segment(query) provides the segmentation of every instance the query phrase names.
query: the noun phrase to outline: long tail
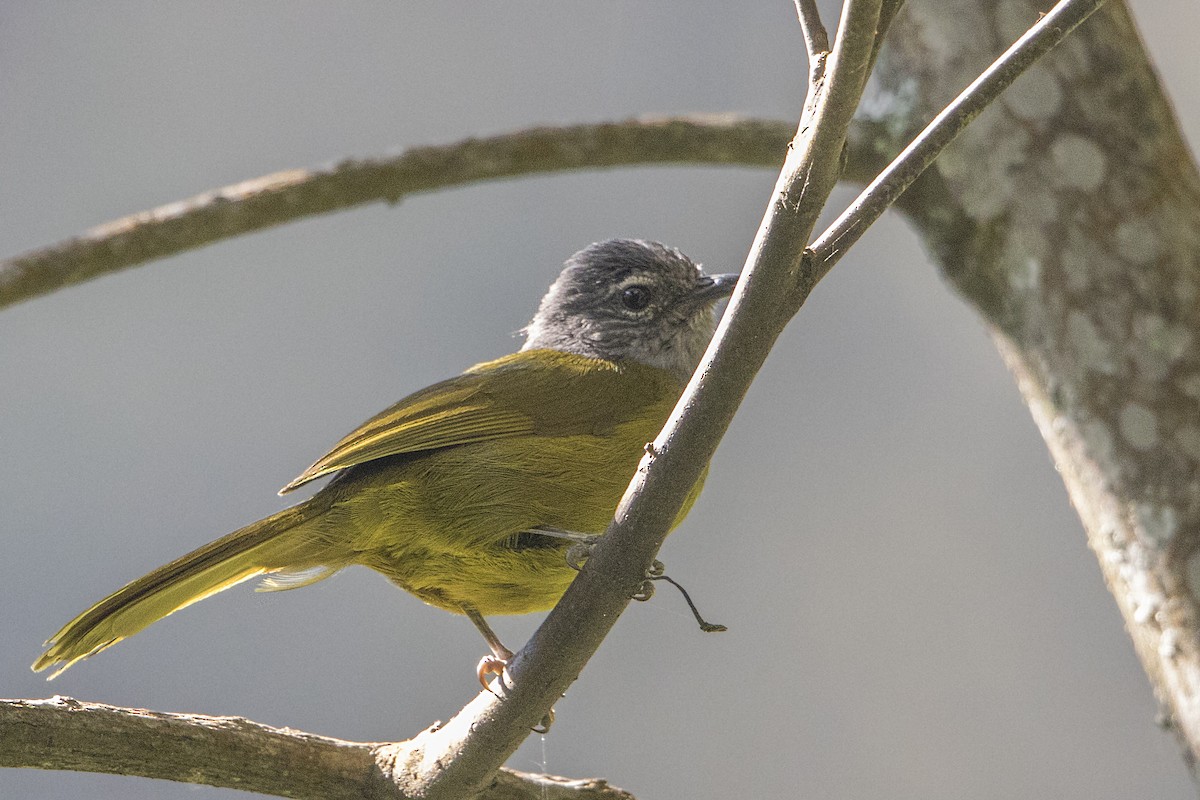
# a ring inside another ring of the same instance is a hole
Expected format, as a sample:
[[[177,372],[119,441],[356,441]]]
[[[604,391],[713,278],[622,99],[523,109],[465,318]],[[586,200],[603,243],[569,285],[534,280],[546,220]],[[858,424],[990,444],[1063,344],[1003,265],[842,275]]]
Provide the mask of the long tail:
[[[310,501],[282,511],[214,541],[130,583],[94,605],[69,622],[46,643],[47,649],[31,667],[35,672],[60,663],[51,680],[78,661],[101,651],[180,609],[258,575],[284,569],[314,566],[311,538],[284,535],[318,516],[325,510],[320,504]]]

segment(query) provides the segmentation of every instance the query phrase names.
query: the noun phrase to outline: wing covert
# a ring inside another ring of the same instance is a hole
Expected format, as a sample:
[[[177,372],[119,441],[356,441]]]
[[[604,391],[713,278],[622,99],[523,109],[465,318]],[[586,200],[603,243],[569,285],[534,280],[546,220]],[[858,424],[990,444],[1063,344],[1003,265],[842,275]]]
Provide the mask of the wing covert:
[[[680,388],[664,371],[638,364],[618,366],[612,362],[549,350],[520,352],[472,367],[463,374],[415,392],[361,425],[279,492],[283,494],[320,477],[375,459],[516,436],[538,435],[600,434],[629,417],[645,404],[665,399],[672,403]]]

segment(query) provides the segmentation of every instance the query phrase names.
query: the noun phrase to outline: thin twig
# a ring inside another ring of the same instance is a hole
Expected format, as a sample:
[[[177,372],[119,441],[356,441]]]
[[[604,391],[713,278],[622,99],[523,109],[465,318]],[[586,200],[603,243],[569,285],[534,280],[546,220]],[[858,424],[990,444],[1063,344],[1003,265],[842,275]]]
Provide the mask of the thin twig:
[[[920,134],[875,178],[811,246],[809,289],[827,273],[837,261],[924,171],[966,126],[1037,60],[1051,50],[1102,5],[1106,0],[1061,0],[1058,4],[1035,24],[932,120]]]
[[[905,0],[884,0],[881,7],[881,12],[876,34],[876,40],[871,54],[870,65],[872,71],[891,24],[903,6]]]
[[[829,52],[829,41],[827,31],[821,20],[819,10],[815,0],[795,0],[797,15],[800,22],[810,64],[815,63],[820,56]]]

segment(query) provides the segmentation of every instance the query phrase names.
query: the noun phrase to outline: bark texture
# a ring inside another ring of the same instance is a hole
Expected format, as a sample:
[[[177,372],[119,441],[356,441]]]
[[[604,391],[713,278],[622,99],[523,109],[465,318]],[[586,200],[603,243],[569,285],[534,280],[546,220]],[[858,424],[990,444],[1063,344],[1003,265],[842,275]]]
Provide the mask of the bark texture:
[[[386,745],[348,741],[264,725],[243,718],[165,713],[79,701],[58,695],[47,700],[0,700],[0,766],[88,771],[164,779],[309,800],[398,800],[405,797],[390,770]],[[478,795],[483,800],[629,800],[632,796],[599,780],[576,780],[501,769]]]
[[[1200,179],[1125,6],[1113,1],[1024,76],[967,130],[901,202],[949,281],[985,317],[1055,459],[1140,656],[1195,775],[1200,748],[1200,632],[1197,628],[1200,556]],[[895,26],[878,73],[883,92],[862,135],[876,135],[876,150],[894,150],[1045,9],[1031,0],[997,2],[910,0]]]

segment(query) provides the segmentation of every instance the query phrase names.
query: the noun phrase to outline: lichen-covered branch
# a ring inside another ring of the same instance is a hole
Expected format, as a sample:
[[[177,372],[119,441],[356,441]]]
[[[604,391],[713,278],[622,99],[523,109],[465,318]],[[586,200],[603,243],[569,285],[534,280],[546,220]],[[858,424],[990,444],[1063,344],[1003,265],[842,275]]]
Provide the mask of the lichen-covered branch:
[[[470,138],[453,144],[410,148],[394,156],[347,160],[322,168],[289,170],[253,179],[106,223],[65,241],[0,262],[0,308],[112,272],[232,237],[310,216],[378,201],[397,202],[408,195],[485,181],[555,172],[648,164],[726,164],[778,167],[793,127],[790,123],[715,115],[707,116],[650,118],[559,127],[538,127],[486,138]]]
[[[1124,4],[1112,2],[990,108],[900,201],[949,280],[986,318],[1053,455],[1168,718],[1180,737],[1194,773],[1200,751],[1200,220],[1200,178]],[[879,75],[890,102],[871,121],[880,149],[897,148],[1022,27],[1041,13],[1042,4],[1026,0],[1000,2],[910,0],[882,57]]]
[[[1019,77],[1034,63],[1058,45],[1103,4],[1106,0],[1091,0],[1087,2],[1060,3],[1044,15],[942,110],[934,118],[869,184],[849,206],[811,245],[810,283],[814,283],[826,274],[831,267],[928,168],[948,145],[955,139]]]
[[[239,789],[268,795],[316,800],[401,800],[405,797],[379,754],[384,745],[352,742],[259,724],[242,718],[163,713],[78,701],[64,696],[42,700],[0,700],[0,766],[113,773]],[[479,796],[483,800],[632,800],[632,795],[596,780],[578,780],[501,770]]]

